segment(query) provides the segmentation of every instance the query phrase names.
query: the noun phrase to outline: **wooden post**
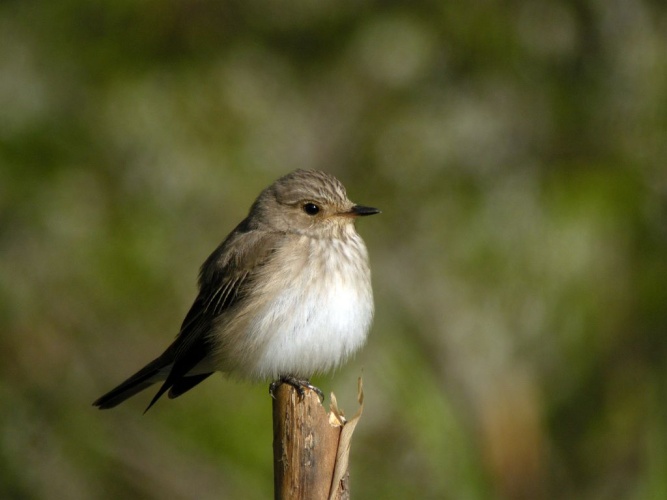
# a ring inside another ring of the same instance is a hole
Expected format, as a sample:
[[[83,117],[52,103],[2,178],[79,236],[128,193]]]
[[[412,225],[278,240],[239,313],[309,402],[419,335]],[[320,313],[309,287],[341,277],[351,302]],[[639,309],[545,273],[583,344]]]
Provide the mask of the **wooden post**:
[[[312,390],[306,389],[302,398],[292,386],[282,383],[274,392],[273,412],[274,491],[276,500],[345,500],[350,498],[348,463],[351,435],[361,414],[361,407],[352,420],[346,421],[336,404],[335,397],[332,393],[332,412],[328,414],[320,402],[318,395]]]

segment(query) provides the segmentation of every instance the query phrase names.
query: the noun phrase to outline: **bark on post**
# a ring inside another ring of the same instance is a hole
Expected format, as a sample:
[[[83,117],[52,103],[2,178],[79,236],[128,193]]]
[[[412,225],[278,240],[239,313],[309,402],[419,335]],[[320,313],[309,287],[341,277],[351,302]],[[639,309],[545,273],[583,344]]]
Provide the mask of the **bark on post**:
[[[273,414],[274,490],[276,500],[342,500],[349,499],[349,487],[348,458],[351,435],[361,413],[361,408],[352,420],[347,423],[336,405],[335,398],[332,394],[332,412],[328,415],[314,391],[306,389],[302,398],[292,386],[282,383],[274,392]]]

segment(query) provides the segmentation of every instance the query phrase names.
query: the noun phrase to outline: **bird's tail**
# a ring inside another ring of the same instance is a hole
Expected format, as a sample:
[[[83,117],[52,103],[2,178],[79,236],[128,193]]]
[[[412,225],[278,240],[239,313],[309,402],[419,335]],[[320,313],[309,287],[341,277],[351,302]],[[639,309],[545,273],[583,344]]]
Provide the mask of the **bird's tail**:
[[[165,380],[168,372],[168,368],[173,363],[162,356],[151,362],[143,368],[116,387],[96,400],[92,405],[102,409],[109,409],[114,407],[136,394],[154,384]]]

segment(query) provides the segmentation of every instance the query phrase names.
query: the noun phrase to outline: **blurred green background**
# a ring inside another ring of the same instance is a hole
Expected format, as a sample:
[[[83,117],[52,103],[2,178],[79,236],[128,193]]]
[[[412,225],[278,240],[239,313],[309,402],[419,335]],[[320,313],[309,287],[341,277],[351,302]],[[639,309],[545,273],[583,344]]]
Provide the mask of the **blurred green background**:
[[[383,214],[358,224],[371,254],[377,316],[367,347],[339,372],[315,380],[325,392],[335,390],[342,408],[356,412],[356,378],[364,375],[366,411],[353,439],[352,492],[357,499],[667,498],[667,5],[657,1],[550,0],[445,2],[203,0],[15,1],[0,2],[0,496],[7,499],[216,498],[260,499],[272,497],[271,416],[267,384],[238,383],[217,375],[176,401],[164,400],[142,416],[152,390],[107,413],[92,409],[92,401],[166,348],[195,296],[198,266],[243,216],[260,189],[293,168],[319,168],[339,176],[354,201],[382,208]]]

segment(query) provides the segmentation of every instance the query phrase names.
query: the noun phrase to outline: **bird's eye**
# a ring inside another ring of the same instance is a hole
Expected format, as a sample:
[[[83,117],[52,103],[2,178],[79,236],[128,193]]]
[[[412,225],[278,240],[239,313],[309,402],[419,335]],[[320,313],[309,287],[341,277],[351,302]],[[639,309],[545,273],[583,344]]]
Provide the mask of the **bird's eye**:
[[[309,215],[313,216],[317,214],[320,210],[319,206],[313,203],[305,203],[303,206],[303,210]]]

